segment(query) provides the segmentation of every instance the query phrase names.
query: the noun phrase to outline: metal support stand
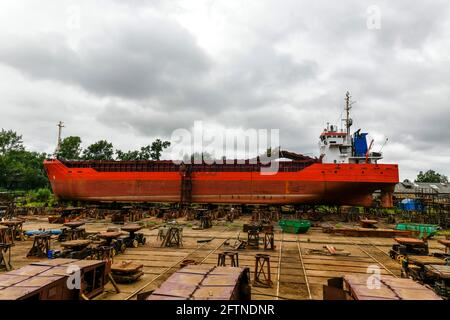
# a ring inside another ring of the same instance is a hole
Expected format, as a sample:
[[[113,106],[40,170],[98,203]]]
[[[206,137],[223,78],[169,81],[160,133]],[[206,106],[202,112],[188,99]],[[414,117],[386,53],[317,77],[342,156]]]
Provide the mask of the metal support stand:
[[[207,215],[203,215],[200,219],[201,229],[207,229],[212,227],[211,216]]]
[[[167,231],[167,232],[162,242],[161,247],[181,247],[182,245],[182,229],[178,227],[170,227]]]
[[[42,258],[48,256],[48,252],[50,248],[50,239],[51,235],[49,234],[42,234],[38,235],[35,235],[33,245],[29,252],[28,251],[27,257],[38,257]]]
[[[226,252],[218,253],[218,259],[217,266],[226,266],[226,257],[229,257],[230,261],[230,266],[233,267],[239,267],[239,257],[238,252],[226,251],[224,251]]]
[[[265,233],[264,242],[264,249],[267,250],[273,250],[275,249],[274,238],[274,233],[272,232],[267,232]]]
[[[270,264],[270,256],[265,254],[258,254],[254,257],[256,258],[255,264],[255,268],[254,279],[253,285],[257,287],[272,287],[273,283],[271,279]]]
[[[12,270],[11,259],[11,248],[12,244],[10,243],[0,243],[0,270],[2,269],[6,269],[4,270],[8,271]]]
[[[248,231],[248,246],[251,247],[255,248],[259,248],[259,242],[260,238],[259,237],[259,233],[257,230],[251,229],[249,230]]]

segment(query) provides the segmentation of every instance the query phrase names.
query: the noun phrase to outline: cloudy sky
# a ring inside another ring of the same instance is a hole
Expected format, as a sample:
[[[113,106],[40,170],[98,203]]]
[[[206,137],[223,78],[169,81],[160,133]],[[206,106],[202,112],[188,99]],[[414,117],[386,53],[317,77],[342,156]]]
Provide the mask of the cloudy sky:
[[[450,176],[450,131],[447,127],[450,119],[450,4],[447,0],[421,1],[400,0],[392,1],[209,0],[132,0],[68,1],[1,0],[0,8],[0,127],[21,133],[27,146],[33,150],[52,152],[55,147],[58,120],[65,121],[64,136],[80,135],[85,146],[100,139],[108,139],[117,149],[127,150],[148,144],[156,137],[169,139],[175,128],[191,128],[197,119],[211,128],[240,130],[279,128],[282,149],[318,156],[318,136],[327,122],[338,123],[344,104],[345,91],[349,90],[356,102],[352,109],[355,129],[362,128],[375,140],[374,150],[378,151],[386,140],[384,162],[399,163],[401,178],[414,178],[419,170],[433,169]]]

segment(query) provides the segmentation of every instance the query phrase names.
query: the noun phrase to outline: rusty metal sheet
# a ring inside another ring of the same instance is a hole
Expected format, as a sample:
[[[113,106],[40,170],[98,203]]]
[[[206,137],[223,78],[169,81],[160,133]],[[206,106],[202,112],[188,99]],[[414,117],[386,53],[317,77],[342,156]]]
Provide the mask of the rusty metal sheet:
[[[407,245],[425,245],[425,242],[422,240],[414,238],[394,238],[394,240],[400,244]]]
[[[238,280],[240,275],[238,274],[232,274],[228,275],[208,275],[208,277],[203,280],[202,285],[203,286],[230,286],[234,287],[236,284]]]
[[[195,291],[192,298],[195,300],[228,300],[232,297],[235,286],[209,286],[205,287],[202,287]]]
[[[238,275],[242,273],[243,272],[245,268],[241,267],[228,267],[218,266],[214,268],[209,274],[214,275],[223,275],[238,274]]]
[[[385,285],[381,284],[379,288],[370,288],[365,284],[351,284],[350,287],[351,292],[353,292],[353,296],[358,300],[369,300],[373,298],[380,298],[394,300],[398,299],[397,295],[389,288]]]
[[[58,259],[46,260],[31,263],[31,265],[46,266],[59,266],[70,263],[78,261],[77,259],[72,259],[60,258],[56,258]]]
[[[45,277],[39,276],[35,276],[21,282],[17,284],[15,284],[15,287],[37,287],[42,288],[51,284],[61,279],[66,278],[63,276],[51,276]]]
[[[19,269],[8,272],[8,274],[18,275],[31,276],[37,275],[51,268],[52,267],[46,266],[28,265]]]
[[[63,264],[63,266],[77,266],[82,269],[85,268],[99,266],[103,264],[106,264],[105,261],[99,260],[80,260],[71,263]]]
[[[78,240],[72,240],[61,243],[61,247],[67,248],[76,247],[84,247],[88,246],[91,242],[90,240],[84,239],[80,239]]]
[[[111,271],[115,272],[126,273],[132,273],[137,272],[141,269],[142,269],[144,265],[142,264],[129,261],[120,261],[122,262],[117,262],[112,264],[111,267]]]
[[[205,278],[205,276],[201,274],[178,273],[177,273],[172,274],[169,278],[165,281],[178,284],[179,283],[190,285],[199,285],[201,281]]]
[[[214,267],[209,266],[205,265],[188,265],[179,271],[179,272],[186,273],[205,274],[210,272]]]
[[[16,226],[20,225],[24,223],[23,221],[15,220],[8,220],[6,221],[1,221],[0,224],[7,226]]]
[[[43,277],[60,276],[68,276],[68,272],[67,274],[68,268],[64,266],[56,266],[38,275],[39,277]]]
[[[29,276],[14,275],[7,273],[3,273],[5,274],[0,274],[0,286],[4,287],[8,287],[25,280],[29,278]]]
[[[76,228],[81,226],[85,224],[87,222],[81,221],[71,221],[73,222],[69,222],[62,224],[65,226],[71,228]]]
[[[396,288],[403,288],[418,289],[422,289],[423,287],[422,285],[408,278],[400,278],[388,277],[382,276],[381,279],[382,282],[389,287]]]
[[[450,279],[450,266],[446,265],[434,265],[430,264],[432,265],[427,265],[425,268],[427,271],[432,273],[436,276],[443,279]]]
[[[446,264],[446,260],[431,256],[423,256],[413,255],[409,255],[407,256],[408,262],[410,262],[420,266],[431,264],[435,264],[437,265],[441,264],[444,265]]]
[[[323,228],[324,232],[329,233],[348,236],[355,237],[373,237],[388,238],[392,238],[398,236],[408,236],[412,235],[412,231],[404,230],[400,230],[377,228],[378,229],[368,228],[347,228],[345,227],[341,228],[337,228],[334,227],[330,228]]]
[[[17,299],[23,298],[35,292],[40,288],[36,287],[8,287],[1,290],[0,291],[0,300],[19,300]]]
[[[101,238],[108,239],[112,239],[117,238],[123,234],[120,232],[116,232],[112,231],[110,232],[103,232],[98,234],[99,237]]]
[[[381,289],[372,289],[372,290],[367,287],[367,280],[370,275],[347,275],[342,278],[355,299],[362,300],[377,298],[403,300],[442,300],[433,291],[415,282],[411,279],[401,279],[389,276],[383,276],[381,279]]]
[[[401,300],[443,300],[438,295],[431,290],[427,289],[428,288],[423,287],[423,289],[417,290],[418,289],[402,288],[392,288],[395,293],[399,296]]]
[[[121,228],[122,231],[131,232],[135,232],[141,230],[143,227],[139,225],[133,224],[129,225],[126,225],[122,227]]]
[[[192,285],[181,283],[173,283],[165,282],[162,286],[154,291],[152,295],[160,295],[168,297],[176,297],[186,299],[188,299],[197,288],[197,285]]]
[[[145,300],[186,300],[186,298],[178,297],[169,296],[159,295],[151,295]]]

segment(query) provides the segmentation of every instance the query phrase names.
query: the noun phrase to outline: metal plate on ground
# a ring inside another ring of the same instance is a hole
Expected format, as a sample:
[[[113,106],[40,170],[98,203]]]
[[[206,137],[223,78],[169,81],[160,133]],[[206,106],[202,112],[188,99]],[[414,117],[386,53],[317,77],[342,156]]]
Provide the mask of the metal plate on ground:
[[[444,265],[446,264],[446,260],[431,256],[424,256],[412,255],[408,255],[407,258],[408,262],[410,262],[420,266],[432,264],[438,265],[440,264]]]
[[[29,276],[14,275],[8,274],[0,274],[0,286],[4,287],[8,287],[20,282],[21,282],[29,278]]]
[[[80,239],[78,240],[72,240],[61,243],[60,245],[65,248],[78,247],[84,247],[88,246],[91,242],[90,240]]]
[[[9,274],[17,275],[32,276],[37,275],[51,268],[52,267],[47,266],[29,265],[28,265],[16,270],[14,270],[9,272]]]
[[[232,273],[236,274],[240,274],[244,269],[245,268],[237,267],[223,267],[219,266],[215,268],[208,274],[213,275],[229,275]]]
[[[425,245],[425,242],[422,240],[414,238],[394,238],[394,240],[400,244],[407,245]]]
[[[70,263],[78,261],[77,259],[72,259],[60,258],[56,258],[58,259],[46,260],[31,263],[31,265],[46,266],[59,266]]]
[[[370,275],[347,275],[343,277],[343,279],[346,286],[352,294],[353,298],[357,300],[372,300],[375,298],[402,300],[443,300],[431,290],[423,286],[418,284],[411,279],[402,279],[389,276],[382,276],[379,283],[374,282],[369,279]],[[374,289],[370,289],[368,285],[372,285]]]
[[[0,291],[0,300],[17,300],[31,294],[39,289],[39,287],[8,287],[1,290]]]
[[[235,287],[234,285],[232,286],[208,286],[202,287],[195,291],[193,295],[193,299],[196,300],[229,300],[233,293]]]
[[[68,268],[63,266],[56,266],[38,275],[39,277],[43,277],[60,276],[67,276],[69,275],[68,270]]]
[[[393,300],[397,300],[398,298],[396,294],[390,289],[386,286],[382,285],[378,287],[374,286],[373,288],[369,288],[366,284],[351,284],[350,286],[355,298],[359,300],[370,300],[374,298],[379,298]]]
[[[19,287],[37,287],[42,288],[55,282],[66,277],[62,276],[49,276],[45,277],[39,276],[37,277],[32,277],[19,283],[14,286]]]
[[[174,274],[170,276],[167,280],[167,282],[178,284],[180,283],[188,285],[197,285],[203,280],[205,276],[201,274],[180,273],[174,273]]]
[[[443,279],[450,279],[450,266],[446,265],[428,265],[425,267],[427,271],[433,274],[438,277],[442,278]]]
[[[152,296],[153,296],[175,297],[185,299],[189,299],[189,298],[197,288],[197,285],[191,285],[179,283],[176,283],[164,282],[161,287],[155,290],[152,294]]]
[[[229,286],[233,287],[236,285],[238,278],[239,280],[240,275],[238,272],[237,274],[223,275],[208,275],[208,277],[203,280],[202,285],[203,286]]]
[[[143,227],[139,225],[126,225],[122,227],[121,228],[122,231],[131,232],[135,232],[141,230]]]
[[[186,273],[205,274],[211,271],[214,267],[209,266],[205,265],[189,265],[178,271],[181,272]]]
[[[97,266],[103,264],[105,264],[105,261],[99,260],[77,260],[77,261],[70,263],[65,264],[62,266],[77,266],[80,268],[90,267]]]

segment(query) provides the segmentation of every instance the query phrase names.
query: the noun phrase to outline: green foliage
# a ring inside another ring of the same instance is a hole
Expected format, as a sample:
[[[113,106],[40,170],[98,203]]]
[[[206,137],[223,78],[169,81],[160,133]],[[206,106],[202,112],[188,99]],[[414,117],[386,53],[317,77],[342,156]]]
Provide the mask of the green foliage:
[[[116,150],[116,158],[117,160],[128,161],[137,160],[141,160],[139,151],[133,151],[123,152],[120,150]]]
[[[424,171],[420,171],[415,181],[416,182],[439,183],[442,182],[448,182],[448,180],[447,176],[443,175],[438,173],[433,170],[429,170],[424,173],[422,172]]]
[[[160,160],[161,154],[163,150],[169,147],[171,143],[168,141],[161,141],[160,139],[156,139],[152,144],[150,148],[150,155],[151,159],[156,160]]]
[[[170,141],[163,141],[157,138],[152,144],[141,148],[139,152],[138,150],[133,151],[123,152],[120,150],[116,150],[116,155],[118,160],[128,161],[137,160],[160,160],[161,155],[163,150],[170,146]]]
[[[22,138],[22,136],[11,130],[6,131],[2,128],[1,132],[0,133],[0,155],[5,155],[13,151],[23,151],[24,149]]]
[[[80,155],[82,150],[81,145],[81,138],[77,136],[70,136],[63,139],[60,144],[60,148],[58,153],[57,154],[57,158],[59,159],[76,160],[80,159]]]
[[[56,198],[52,193],[50,189],[46,188],[39,188],[41,189],[32,190],[27,192],[24,197],[21,198],[21,206],[30,207],[53,207],[57,202]]]
[[[113,160],[114,151],[113,150],[113,145],[107,141],[105,140],[101,140],[87,147],[83,152],[83,159],[88,160]]]
[[[27,190],[46,187],[49,185],[43,165],[43,162],[46,157],[46,153],[28,152],[23,145],[22,136],[11,130],[6,130],[2,129],[0,133],[0,188],[10,190]]]

